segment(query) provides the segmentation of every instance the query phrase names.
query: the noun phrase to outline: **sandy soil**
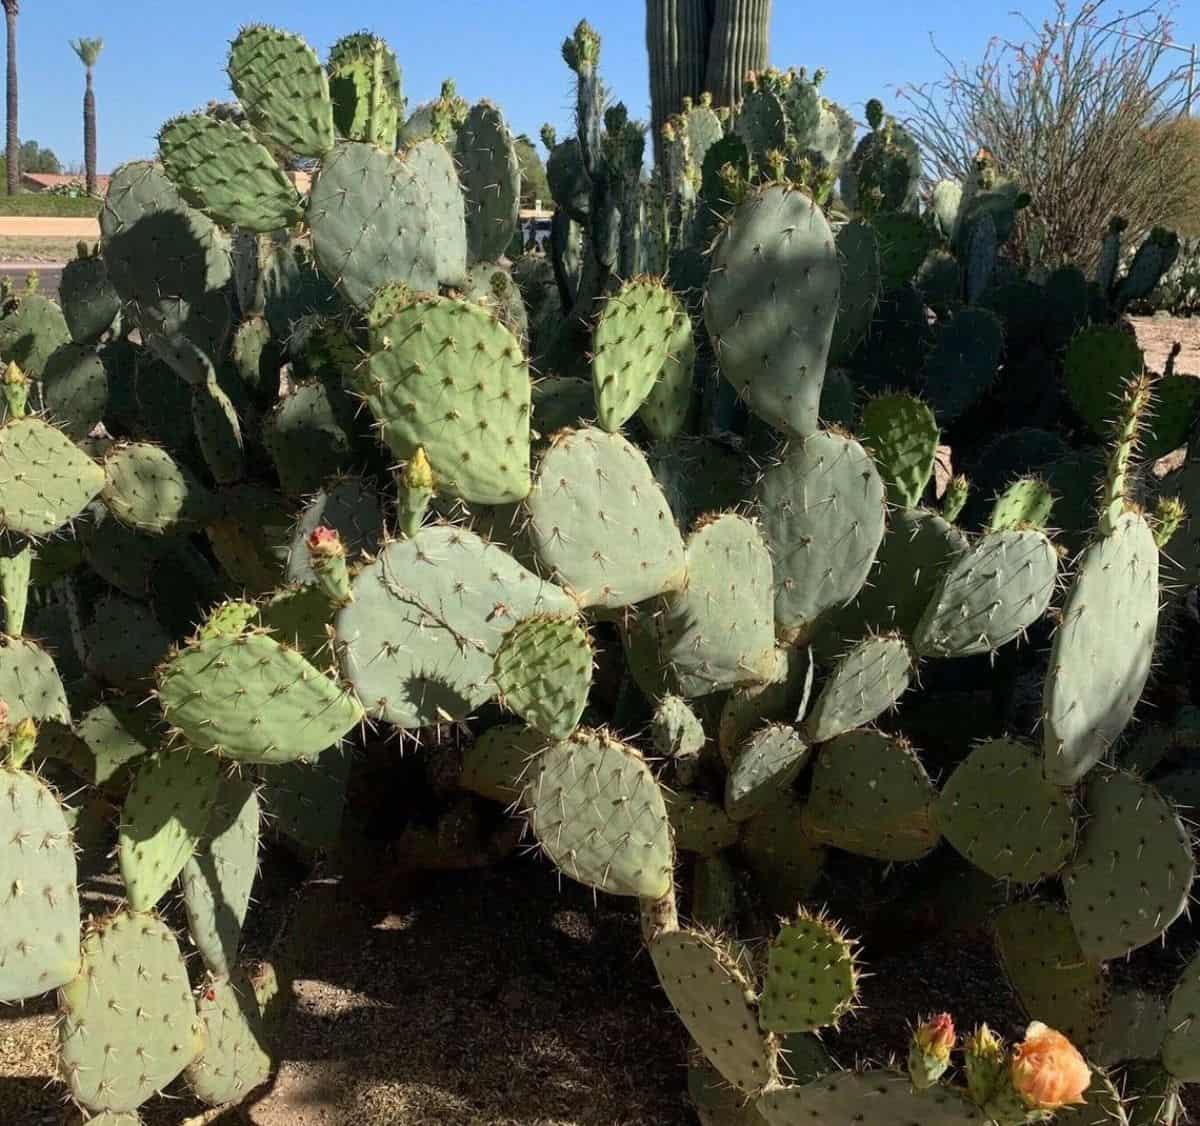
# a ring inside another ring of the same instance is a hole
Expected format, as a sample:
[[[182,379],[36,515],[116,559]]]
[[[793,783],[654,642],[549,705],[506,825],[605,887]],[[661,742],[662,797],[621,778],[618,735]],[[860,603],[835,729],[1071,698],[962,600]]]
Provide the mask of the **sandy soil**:
[[[0,237],[39,238],[55,238],[76,240],[83,239],[94,241],[99,238],[99,223],[97,219],[81,217],[0,216]]]
[[[1175,369],[1176,373],[1200,376],[1200,317],[1178,318],[1153,316],[1131,318],[1139,343],[1145,354],[1147,364],[1151,370],[1161,372],[1175,343],[1181,344],[1182,350],[1176,360]]]

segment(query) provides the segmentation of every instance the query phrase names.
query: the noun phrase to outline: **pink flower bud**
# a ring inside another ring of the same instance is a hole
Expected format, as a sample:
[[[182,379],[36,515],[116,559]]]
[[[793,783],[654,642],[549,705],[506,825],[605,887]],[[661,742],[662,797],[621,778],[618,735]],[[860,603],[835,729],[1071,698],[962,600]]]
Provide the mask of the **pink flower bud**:
[[[307,538],[307,545],[310,555],[315,558],[331,558],[344,557],[345,549],[336,530],[322,525],[314,529]]]

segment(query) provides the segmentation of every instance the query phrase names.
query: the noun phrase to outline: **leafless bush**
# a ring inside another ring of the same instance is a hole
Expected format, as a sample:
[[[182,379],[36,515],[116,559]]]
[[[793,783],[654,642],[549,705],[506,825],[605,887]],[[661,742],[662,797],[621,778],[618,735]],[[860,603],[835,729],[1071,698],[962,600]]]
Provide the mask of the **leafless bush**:
[[[1045,230],[1043,260],[1052,265],[1070,260],[1084,267],[1094,262],[1110,218],[1119,214],[1127,220],[1129,241],[1138,240],[1155,225],[1169,225],[1200,197],[1200,162],[1187,158],[1188,133],[1174,127],[1187,105],[1189,58],[1170,46],[1170,8],[1158,0],[1131,14],[1115,13],[1106,0],[1084,3],[1074,12],[1068,0],[1057,0],[1055,17],[1039,27],[1023,19],[1029,38],[1022,43],[994,37],[981,63],[972,68],[956,64],[939,51],[948,68],[945,77],[934,85],[901,87],[900,96],[907,109],[905,123],[921,145],[929,169],[935,176],[965,178],[980,147],[991,152],[1001,170],[1033,195],[1015,236],[1018,252],[1029,224],[1038,220]]]

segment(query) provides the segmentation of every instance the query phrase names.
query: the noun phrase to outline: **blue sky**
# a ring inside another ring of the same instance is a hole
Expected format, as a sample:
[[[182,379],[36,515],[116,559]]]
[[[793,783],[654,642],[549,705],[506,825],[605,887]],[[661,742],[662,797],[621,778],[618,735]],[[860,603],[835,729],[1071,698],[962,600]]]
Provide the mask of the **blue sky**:
[[[514,131],[534,136],[544,120],[569,130],[571,87],[558,47],[580,17],[588,17],[604,36],[603,74],[634,116],[648,117],[647,63],[644,42],[644,0],[433,0],[361,0],[349,5],[278,0],[165,0],[27,0],[20,14],[21,136],[53,148],[65,164],[82,160],[82,68],[67,43],[74,36],[101,36],[106,44],[96,70],[100,170],[154,152],[156,128],[168,117],[230,94],[223,69],[228,41],[245,22],[269,22],[301,34],[323,54],[341,34],[367,27],[389,39],[402,64],[410,106],[436,95],[442,79],[452,75],[466,98],[488,97],[503,107]],[[824,91],[861,117],[864,101],[901,83],[934,80],[943,70],[928,37],[956,60],[977,60],[993,34],[1017,35],[1022,28],[1011,12],[1020,0],[923,0],[920,6],[891,0],[861,0],[828,9],[836,18],[814,17],[814,5],[796,0],[776,0],[771,40],[774,65],[824,66],[829,74]],[[1184,0],[1174,37],[1182,43],[1200,40],[1200,1]],[[1019,6],[1028,17],[1040,19],[1053,8],[1049,0],[1027,0]]]

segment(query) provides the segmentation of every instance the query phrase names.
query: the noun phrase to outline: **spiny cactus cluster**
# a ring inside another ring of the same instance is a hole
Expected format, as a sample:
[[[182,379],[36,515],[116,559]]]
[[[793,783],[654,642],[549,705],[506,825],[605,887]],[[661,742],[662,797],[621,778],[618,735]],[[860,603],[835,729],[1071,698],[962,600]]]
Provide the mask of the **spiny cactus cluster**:
[[[235,1103],[268,1078],[278,982],[239,954],[265,823],[311,850],[336,848],[353,748],[366,722],[424,736],[459,724],[466,751],[433,746],[437,828],[405,831],[416,864],[484,863],[516,847],[512,822],[486,836],[478,810],[507,805],[562,874],[602,892],[638,899],[653,968],[697,1048],[689,1085],[704,1123],[1010,1123],[1043,1120],[1082,1095],[1085,1121],[1126,1121],[1123,1099],[1157,1090],[1166,1122],[1177,1083],[1200,1078],[1200,968],[1187,966],[1170,998],[1114,986],[1105,964],[1161,939],[1186,906],[1194,875],[1193,842],[1176,804],[1195,802],[1196,776],[1171,756],[1197,739],[1184,714],[1137,724],[1170,587],[1200,582],[1200,543],[1186,519],[1200,483],[1193,465],[1157,484],[1144,466],[1188,441],[1196,415],[1196,382],[1148,372],[1118,313],[1170,263],[1157,235],[1120,278],[1116,225],[1094,282],[1072,267],[1018,269],[1004,248],[1025,198],[983,155],[969,184],[940,183],[922,208],[917,148],[876,103],[864,139],[804,71],[753,74],[732,113],[689,102],[663,126],[664,166],[643,177],[644,128],[603,98],[599,36],[582,23],[562,51],[576,79],[577,136],[549,144],[556,205],[551,252],[501,261],[515,234],[520,168],[500,110],[443,95],[407,118],[399,65],[386,43],[358,34],[335,45],[326,65],[296,36],[256,25],[233,41],[228,73],[241,110],[215,108],[166,123],[158,156],[117,170],[101,215],[102,242],[65,269],[60,307],[34,291],[7,295],[1,321],[0,550],[3,831],[0,835],[0,1001],[60,990],[62,1079],[89,1114],[127,1115],[180,1074],[205,1103]],[[873,875],[932,856],[944,841],[990,904],[999,957],[1033,1025],[1010,1059],[984,1027],[969,1041],[964,1083],[949,1066],[954,1032],[945,1020],[917,1029],[909,1073],[842,1071],[816,1034],[853,1018],[871,951],[822,910],[847,862]],[[78,886],[113,847],[126,907],[81,926]],[[186,965],[164,904],[176,888],[197,961]],[[317,164],[307,193],[287,171],[299,157]]]

